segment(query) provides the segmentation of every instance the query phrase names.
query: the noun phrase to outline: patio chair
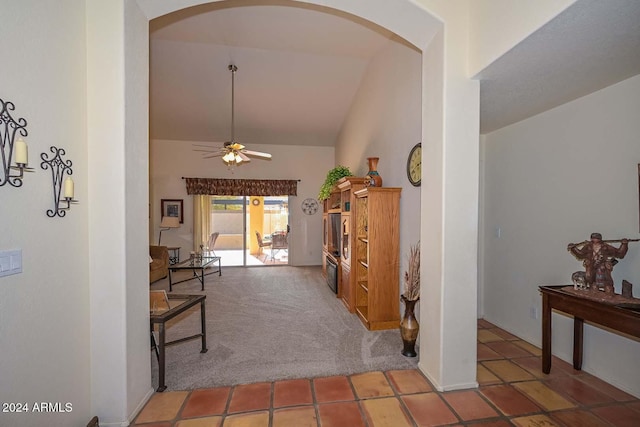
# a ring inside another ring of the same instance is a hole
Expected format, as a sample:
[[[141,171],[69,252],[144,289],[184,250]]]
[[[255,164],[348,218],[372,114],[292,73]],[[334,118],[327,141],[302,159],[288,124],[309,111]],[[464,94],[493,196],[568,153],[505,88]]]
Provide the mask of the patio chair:
[[[271,244],[271,256],[272,262],[275,258],[275,254],[282,250],[288,251],[288,243],[287,234],[284,232],[276,232],[271,235],[272,239]]]
[[[273,242],[269,241],[264,241],[260,232],[256,231],[255,231],[258,244],[259,248],[259,255],[263,253],[263,248],[266,247],[271,247]]]
[[[210,252],[212,252],[214,256],[218,256],[215,253],[214,248],[216,241],[219,235],[219,232],[215,232],[211,234],[208,241],[207,246],[208,247]]]

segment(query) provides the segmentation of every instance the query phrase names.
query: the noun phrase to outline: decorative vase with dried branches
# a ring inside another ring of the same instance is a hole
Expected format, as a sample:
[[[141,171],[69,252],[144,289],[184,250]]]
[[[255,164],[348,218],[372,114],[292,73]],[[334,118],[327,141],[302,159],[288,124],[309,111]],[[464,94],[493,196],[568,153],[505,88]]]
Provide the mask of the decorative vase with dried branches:
[[[400,297],[405,304],[405,312],[400,324],[401,335],[403,342],[403,346],[402,355],[409,357],[415,357],[417,354],[415,350],[415,344],[419,330],[419,324],[414,314],[415,305],[418,301],[420,296],[420,248],[419,242],[415,245],[410,247],[408,259],[408,269],[405,273],[404,292]]]

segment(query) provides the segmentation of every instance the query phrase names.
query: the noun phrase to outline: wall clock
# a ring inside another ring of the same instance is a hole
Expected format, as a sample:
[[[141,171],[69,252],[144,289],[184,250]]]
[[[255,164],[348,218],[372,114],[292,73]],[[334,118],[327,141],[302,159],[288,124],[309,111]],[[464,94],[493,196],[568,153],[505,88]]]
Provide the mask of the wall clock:
[[[407,164],[407,176],[410,183],[414,186],[421,186],[421,143],[417,143],[411,150],[408,157]]]
[[[316,199],[308,198],[302,202],[301,207],[302,211],[307,215],[311,215],[315,214],[318,210],[319,206],[318,202]]]
[[[257,199],[253,199],[252,202],[252,204],[255,206],[259,206],[260,204],[260,200],[256,198]]]

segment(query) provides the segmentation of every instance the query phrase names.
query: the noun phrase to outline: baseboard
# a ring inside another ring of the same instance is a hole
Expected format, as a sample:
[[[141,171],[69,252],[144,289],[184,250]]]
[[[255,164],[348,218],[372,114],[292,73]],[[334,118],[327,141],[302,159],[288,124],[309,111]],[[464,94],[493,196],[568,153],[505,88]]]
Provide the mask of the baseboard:
[[[479,385],[476,381],[469,383],[463,383],[442,387],[442,390],[438,390],[441,391],[448,391],[461,390],[472,389],[476,389],[480,386]]]
[[[128,420],[122,422],[104,423],[100,420],[100,427],[126,427],[130,426],[133,422],[135,418],[144,407],[151,397],[154,395],[155,391],[153,387],[151,387],[137,406],[128,417]]]
[[[131,425],[131,422],[129,421],[118,422],[108,423],[103,423],[101,420],[99,426],[102,427],[127,427]]]
[[[477,382],[463,383],[444,386],[440,385],[438,381],[437,381],[427,372],[419,365],[418,366],[419,370],[423,373],[438,392],[442,392],[458,390],[472,389],[476,389],[480,386]]]

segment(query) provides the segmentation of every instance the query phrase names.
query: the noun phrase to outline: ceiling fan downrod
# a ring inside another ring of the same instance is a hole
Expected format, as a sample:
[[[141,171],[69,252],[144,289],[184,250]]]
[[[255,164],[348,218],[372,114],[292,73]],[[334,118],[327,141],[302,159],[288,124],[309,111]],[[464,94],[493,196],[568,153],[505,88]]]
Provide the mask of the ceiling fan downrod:
[[[234,127],[235,129],[234,110],[235,110],[234,106],[235,94],[235,74],[238,69],[234,64],[230,64],[228,67],[232,74],[232,91],[231,114],[231,143],[235,143]]]

